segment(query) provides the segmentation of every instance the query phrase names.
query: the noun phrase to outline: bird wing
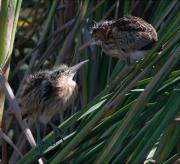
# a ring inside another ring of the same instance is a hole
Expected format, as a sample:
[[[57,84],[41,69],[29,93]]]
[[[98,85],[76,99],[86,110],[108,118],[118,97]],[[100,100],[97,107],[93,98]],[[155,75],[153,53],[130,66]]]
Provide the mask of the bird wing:
[[[23,97],[24,96],[31,91],[36,87],[39,86],[42,82],[47,76],[47,72],[39,72],[33,75],[31,75],[26,79],[25,83],[22,88],[20,92],[20,93],[19,97]]]
[[[33,110],[31,109],[36,103],[34,102],[33,95],[39,94],[37,93],[43,80],[47,78],[48,74],[46,71],[42,71],[44,72],[39,72],[33,75],[30,75],[26,80],[22,88],[21,88],[19,96],[17,98],[20,106],[22,106],[22,114],[23,116],[33,113]],[[26,106],[23,105],[25,104]],[[28,103],[28,107],[27,105]]]
[[[134,16],[126,16],[122,18],[121,18],[113,23],[113,29],[114,27],[116,31],[114,34],[115,40],[116,38],[117,43],[122,44],[120,45],[126,49],[132,49],[141,50],[141,49],[149,44],[152,45],[156,40],[157,42],[157,35],[155,29],[148,23],[142,19]],[[146,49],[148,48],[147,46]]]
[[[114,21],[114,26],[119,27],[117,28],[121,31],[147,31],[149,27],[149,24],[142,19],[138,17],[132,16],[125,16],[121,18],[116,21]]]

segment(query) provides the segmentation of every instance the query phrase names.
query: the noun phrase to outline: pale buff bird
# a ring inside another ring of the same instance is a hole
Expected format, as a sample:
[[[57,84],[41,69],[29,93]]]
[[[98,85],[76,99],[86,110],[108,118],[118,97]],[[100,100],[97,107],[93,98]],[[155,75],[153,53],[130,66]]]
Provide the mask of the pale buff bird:
[[[26,81],[18,98],[20,104],[22,108],[22,113],[23,117],[27,117],[31,122],[39,121],[45,125],[49,122],[54,115],[60,112],[63,112],[75,99],[77,95],[78,91],[78,85],[73,79],[74,76],[81,66],[82,67],[89,60],[87,60],[75,65],[76,66],[69,67],[65,65],[62,65],[58,68],[54,70],[50,71],[41,71],[32,75],[29,76]]]

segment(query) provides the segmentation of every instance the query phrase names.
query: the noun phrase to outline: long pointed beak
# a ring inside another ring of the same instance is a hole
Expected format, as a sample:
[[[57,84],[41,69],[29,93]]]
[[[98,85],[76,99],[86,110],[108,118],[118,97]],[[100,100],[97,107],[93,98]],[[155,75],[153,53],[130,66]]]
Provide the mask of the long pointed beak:
[[[82,50],[90,46],[91,46],[94,41],[91,39],[89,40],[85,43],[79,47],[79,50]]]
[[[89,61],[90,60],[86,60],[84,61],[83,61],[69,68],[69,73],[73,75],[74,76],[79,69]]]
[[[97,44],[98,42],[98,41],[91,39],[91,42],[89,44],[92,46]]]

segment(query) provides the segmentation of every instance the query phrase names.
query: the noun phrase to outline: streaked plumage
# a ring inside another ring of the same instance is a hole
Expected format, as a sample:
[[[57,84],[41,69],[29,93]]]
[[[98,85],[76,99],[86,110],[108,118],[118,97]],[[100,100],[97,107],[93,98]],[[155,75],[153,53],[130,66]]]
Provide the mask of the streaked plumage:
[[[65,65],[61,65],[58,69],[51,71],[41,71],[35,74],[31,75],[27,78],[26,82],[23,87],[19,97],[18,99],[20,104],[22,108],[22,115],[27,117],[31,122],[35,122],[37,120],[44,124],[47,124],[51,119],[54,115],[65,110],[75,99],[77,95],[78,91],[78,87],[76,82],[73,79],[74,76],[77,70],[88,61],[84,61],[72,67],[68,67]]]
[[[148,23],[142,19],[134,16],[126,16],[119,19],[120,20],[106,21],[101,23],[97,23],[92,29],[92,38],[95,43],[101,45],[102,49],[107,55],[118,58],[123,58],[127,64],[133,63],[137,60],[141,59],[145,53],[140,53],[142,52],[147,50],[151,48],[153,45],[158,39],[156,31],[153,27],[153,26]]]

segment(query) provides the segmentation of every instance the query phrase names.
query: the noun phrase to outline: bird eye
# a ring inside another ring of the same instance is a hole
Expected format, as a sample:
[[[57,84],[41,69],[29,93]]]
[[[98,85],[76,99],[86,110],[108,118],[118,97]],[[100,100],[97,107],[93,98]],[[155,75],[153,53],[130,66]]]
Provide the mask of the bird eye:
[[[70,70],[67,70],[66,73],[66,75],[69,75],[70,74]]]
[[[94,38],[97,38],[97,34],[95,32],[93,35]]]

